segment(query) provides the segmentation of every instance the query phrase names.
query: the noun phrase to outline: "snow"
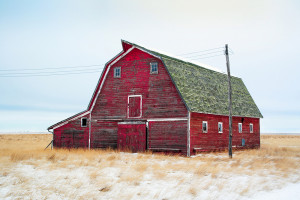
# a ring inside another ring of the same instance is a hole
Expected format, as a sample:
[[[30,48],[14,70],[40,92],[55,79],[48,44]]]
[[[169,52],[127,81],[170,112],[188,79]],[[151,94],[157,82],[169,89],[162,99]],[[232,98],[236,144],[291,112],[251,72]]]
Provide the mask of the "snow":
[[[82,166],[69,165],[62,167],[56,167],[49,163],[32,163],[28,162],[20,162],[10,169],[8,175],[0,175],[0,199],[43,199],[47,196],[47,199],[119,199],[178,199],[182,200],[187,199],[238,199],[247,200],[254,199],[258,200],[275,199],[279,200],[284,199],[300,199],[300,186],[299,177],[292,175],[286,178],[280,178],[275,175],[265,174],[263,175],[255,173],[248,175],[236,173],[227,173],[219,174],[215,177],[209,174],[199,177],[188,171],[177,171],[167,170],[165,177],[161,177],[146,171],[142,175],[133,173],[128,175],[133,176],[133,182],[125,180],[122,181],[120,177],[126,173],[126,169],[115,167],[88,166],[83,162]],[[99,172],[95,178],[91,177],[91,172]],[[167,165],[167,161],[162,161],[160,165]],[[2,166],[1,165],[1,170],[5,171],[9,169]],[[128,170],[134,166],[129,162]]]
[[[262,191],[259,192],[255,195],[254,195],[252,199],[261,200],[265,200],[269,199],[276,200],[281,200],[285,199],[292,200],[299,200],[300,198],[300,182],[292,184],[289,184],[284,187],[280,189],[269,191],[270,192]]]

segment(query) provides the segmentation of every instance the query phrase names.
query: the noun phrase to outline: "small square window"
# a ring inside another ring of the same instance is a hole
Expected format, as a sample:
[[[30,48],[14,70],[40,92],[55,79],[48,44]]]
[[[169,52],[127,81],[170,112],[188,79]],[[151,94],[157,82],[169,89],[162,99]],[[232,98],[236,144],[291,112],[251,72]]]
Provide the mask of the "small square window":
[[[154,62],[156,63],[150,63],[150,74],[158,74],[158,63]]]
[[[238,127],[239,133],[242,133],[242,123],[238,123]]]
[[[218,133],[223,133],[223,123],[222,122],[218,122]]]
[[[249,126],[250,130],[250,133],[253,133],[253,124],[251,122]]]
[[[81,118],[81,127],[87,127],[87,118]]]
[[[114,77],[116,78],[120,78],[121,76],[121,67],[115,67],[114,70]]]
[[[208,129],[208,125],[207,121],[203,121],[202,124],[202,131],[203,133],[207,133]]]

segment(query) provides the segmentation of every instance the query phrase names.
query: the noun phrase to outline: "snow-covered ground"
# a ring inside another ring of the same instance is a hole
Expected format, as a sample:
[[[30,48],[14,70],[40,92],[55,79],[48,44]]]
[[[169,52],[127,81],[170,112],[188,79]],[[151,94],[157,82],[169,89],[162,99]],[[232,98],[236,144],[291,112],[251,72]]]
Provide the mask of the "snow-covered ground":
[[[150,169],[138,170],[137,165],[129,163],[120,168],[115,162],[126,163],[128,159],[123,157],[132,157],[137,155],[121,154],[121,159],[115,161],[113,166],[106,165],[101,167],[101,161],[98,166],[94,164],[89,165],[87,160],[82,160],[80,166],[73,164],[62,165],[64,162],[45,162],[45,160],[29,160],[20,162],[11,168],[11,166],[1,166],[0,186],[0,198],[3,199],[114,199],[221,199],[256,199],[260,200],[275,199],[291,199],[300,200],[300,186],[299,171],[284,178],[280,176],[270,174],[266,171],[255,172],[249,174],[233,173],[219,173],[214,175],[209,173],[199,176],[190,171],[167,169],[171,162],[163,160],[156,164],[161,165],[164,172],[155,172]],[[172,161],[175,165],[183,161]]]
[[[0,135],[0,199],[115,199],[178,199],[182,200],[197,199],[248,200],[252,199],[263,200],[274,199],[281,200],[300,200],[300,136],[261,136],[262,145],[260,149],[241,151],[234,151],[233,159],[228,159],[228,154],[224,152],[214,153],[204,153],[190,158],[147,153],[124,153],[111,150],[57,149],[53,151],[44,149],[52,139],[52,135],[40,135],[36,134],[28,135]]]

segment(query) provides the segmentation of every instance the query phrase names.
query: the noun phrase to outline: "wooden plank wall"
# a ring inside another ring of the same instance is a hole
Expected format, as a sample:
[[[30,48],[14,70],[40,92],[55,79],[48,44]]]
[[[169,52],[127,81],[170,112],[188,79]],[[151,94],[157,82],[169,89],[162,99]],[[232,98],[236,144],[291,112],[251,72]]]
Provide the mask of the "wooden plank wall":
[[[99,97],[96,101],[95,106],[92,112],[92,119],[127,119],[128,95],[142,95],[142,119],[153,118],[182,117],[187,117],[187,110],[176,89],[162,62],[158,59],[137,49],[134,49],[115,64],[113,65],[108,74]],[[158,74],[150,74],[150,62],[158,62]],[[114,78],[114,67],[121,67],[121,78]]]
[[[191,141],[191,155],[195,154],[194,148],[201,148],[204,150],[213,150],[224,149],[228,148],[229,127],[229,123],[228,116],[215,115],[209,114],[191,113],[190,127]],[[232,145],[241,148],[256,148],[260,146],[260,129],[259,118],[237,117],[233,117],[232,131],[233,133],[233,141]],[[208,129],[207,133],[202,133],[202,121],[208,121]],[[223,133],[218,133],[218,122],[223,122]],[[238,123],[242,123],[242,133],[238,133]],[[253,125],[253,133],[250,133],[250,123],[254,124]],[[245,145],[246,146],[242,147],[242,139],[245,139]]]
[[[148,144],[149,149],[150,148],[159,149],[175,149],[173,150],[179,149],[181,154],[186,155],[187,151],[187,125],[188,121],[187,120],[183,120],[181,121],[155,121],[149,122]]]
[[[130,150],[133,152],[142,152],[146,150],[146,123],[142,124],[118,124],[118,148],[121,150]]]
[[[89,122],[88,115],[82,117],[84,117],[88,118],[87,127],[81,127],[81,118],[71,121],[64,125],[55,129],[54,130],[54,139],[53,143],[54,147],[76,148],[86,148],[88,147],[89,129],[89,125],[88,127]]]
[[[92,117],[91,144],[91,148],[104,148],[108,147],[117,148],[117,122],[127,120],[146,120],[150,118],[162,118],[187,117],[187,110],[163,64],[160,60],[152,56],[137,49],[134,49],[112,66],[103,85],[101,92],[95,103],[95,106],[91,113]],[[128,110],[128,95],[142,95],[142,118],[128,118],[127,112]],[[150,62],[158,62],[158,74],[150,74]],[[114,78],[114,67],[121,67],[121,78]],[[184,138],[182,139],[186,140],[186,134]],[[108,119],[112,119],[112,121],[108,121]]]
[[[113,149],[117,148],[118,128],[118,121],[106,121],[94,120],[93,118],[92,122],[91,137],[91,148],[113,148]]]

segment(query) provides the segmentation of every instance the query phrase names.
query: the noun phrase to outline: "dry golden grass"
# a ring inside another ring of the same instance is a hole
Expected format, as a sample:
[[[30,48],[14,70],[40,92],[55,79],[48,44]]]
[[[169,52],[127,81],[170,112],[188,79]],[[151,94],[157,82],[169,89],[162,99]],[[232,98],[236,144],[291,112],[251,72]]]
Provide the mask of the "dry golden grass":
[[[87,176],[90,182],[94,184],[100,189],[96,191],[102,194],[112,192],[114,187],[113,184],[124,184],[133,187],[140,187],[143,181],[149,181],[149,176],[156,180],[174,182],[176,186],[187,185],[186,189],[187,193],[194,197],[199,195],[200,191],[211,188],[214,184],[217,190],[223,190],[224,182],[218,182],[219,178],[226,181],[226,174],[238,174],[251,176],[255,173],[262,176],[269,174],[273,175],[279,178],[288,178],[292,175],[297,176],[292,180],[300,182],[300,136],[261,136],[261,148],[241,151],[234,151],[233,159],[228,159],[227,152],[211,153],[202,154],[191,158],[158,154],[153,154],[150,152],[135,154],[127,153],[122,153],[117,150],[108,149],[104,150],[70,149],[64,149],[44,150],[51,140],[53,135],[44,134],[46,135],[0,135],[0,176],[4,177],[11,176],[13,168],[19,163],[29,165],[35,168],[49,170],[64,170],[71,171],[80,168],[87,169]],[[73,182],[72,177],[66,175],[57,179],[78,189],[86,185],[81,182]],[[15,178],[13,184],[25,187],[30,182],[29,178],[21,174],[14,174]],[[247,195],[255,185],[238,189],[240,195]],[[52,192],[63,193],[64,191],[59,188],[47,189],[48,193],[50,189]],[[192,184],[190,180],[194,178],[200,182]],[[160,191],[156,195],[160,196]],[[140,195],[148,194],[146,192]],[[265,185],[266,189],[270,189]]]
[[[123,166],[130,164],[133,169],[138,173],[142,173],[150,169],[157,177],[165,177],[168,171],[174,171],[191,172],[199,176],[214,175],[222,171],[232,171],[244,173],[248,170],[262,170],[271,167],[280,173],[285,172],[292,172],[299,167],[298,163],[300,158],[300,136],[261,135],[261,148],[257,149],[240,151],[235,151],[234,156],[232,160],[226,157],[226,152],[222,153],[218,153],[204,154],[199,157],[195,157],[191,159],[183,157],[158,154],[152,154],[151,152],[141,153],[136,156],[128,157],[128,154],[124,154],[121,158],[120,152],[111,149],[103,150],[71,149],[56,149],[51,151],[50,149],[44,150],[44,147],[52,140],[52,135],[48,134],[42,135],[33,135],[0,135],[0,157],[2,164],[6,164],[33,160],[38,160],[45,162],[55,163],[57,167],[67,167],[68,165],[83,166],[96,165],[101,168]],[[166,162],[164,166],[155,161]],[[217,157],[213,155],[221,155]]]

